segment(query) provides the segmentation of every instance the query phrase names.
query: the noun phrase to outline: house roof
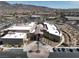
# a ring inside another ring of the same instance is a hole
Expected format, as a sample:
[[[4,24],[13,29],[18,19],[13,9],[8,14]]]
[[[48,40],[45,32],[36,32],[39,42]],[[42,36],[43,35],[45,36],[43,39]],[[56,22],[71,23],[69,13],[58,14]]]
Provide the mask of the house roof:
[[[19,39],[23,39],[26,35],[26,33],[16,32],[13,32],[9,33],[5,35],[2,37],[0,37],[4,39],[9,38]]]
[[[48,28],[47,31],[51,34],[58,35],[56,36],[61,36],[61,34],[58,30],[56,26],[53,24],[54,25],[50,25],[50,24],[45,22],[44,24],[46,24]]]
[[[79,17],[75,17],[67,16],[65,17],[69,19],[67,20],[79,20]]]
[[[14,25],[6,29],[9,30],[31,30],[35,24],[36,23],[32,22],[29,24],[21,25],[23,24],[19,25]]]

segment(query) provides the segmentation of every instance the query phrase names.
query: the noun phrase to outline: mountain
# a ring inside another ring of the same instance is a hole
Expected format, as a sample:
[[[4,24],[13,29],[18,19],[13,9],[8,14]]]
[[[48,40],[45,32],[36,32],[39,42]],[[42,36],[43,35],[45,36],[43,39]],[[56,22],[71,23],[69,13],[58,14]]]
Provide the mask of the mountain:
[[[48,12],[52,10],[51,8],[39,6],[31,5],[19,4],[11,4],[5,1],[0,1],[0,13],[5,13],[3,14],[13,12],[17,12],[30,11],[43,11]]]
[[[4,1],[0,1],[0,14],[6,14],[6,13],[11,11],[13,9],[13,5],[10,4]]]
[[[4,1],[0,1],[0,6],[7,6],[12,5]]]
[[[32,11],[37,12],[42,12],[40,13],[45,12],[47,13],[48,12],[53,14],[57,12],[58,13],[60,14],[62,12],[66,15],[72,15],[73,16],[74,15],[79,16],[79,9],[78,8],[68,9],[58,9],[52,8],[41,6],[30,5],[22,4],[11,4],[5,1],[0,1],[0,15],[4,14],[2,15],[6,14],[10,13],[8,14],[18,12],[22,13],[23,12],[31,11],[34,12]]]

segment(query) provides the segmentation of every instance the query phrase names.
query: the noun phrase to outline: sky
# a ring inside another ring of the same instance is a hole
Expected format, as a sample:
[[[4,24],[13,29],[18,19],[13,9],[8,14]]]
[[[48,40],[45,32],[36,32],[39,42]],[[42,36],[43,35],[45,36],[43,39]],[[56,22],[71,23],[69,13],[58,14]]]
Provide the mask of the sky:
[[[21,2],[21,4],[32,5],[43,6],[53,8],[59,8],[63,9],[66,8],[64,9],[73,8],[79,8],[79,1],[6,1],[12,4],[16,4],[16,3],[20,4]]]

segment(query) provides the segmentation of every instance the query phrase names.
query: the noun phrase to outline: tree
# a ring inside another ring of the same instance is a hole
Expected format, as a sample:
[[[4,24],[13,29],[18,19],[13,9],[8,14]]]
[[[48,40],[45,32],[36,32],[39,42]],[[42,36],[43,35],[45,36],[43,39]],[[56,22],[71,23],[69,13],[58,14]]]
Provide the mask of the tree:
[[[15,17],[17,13],[15,11],[13,14],[14,18]]]

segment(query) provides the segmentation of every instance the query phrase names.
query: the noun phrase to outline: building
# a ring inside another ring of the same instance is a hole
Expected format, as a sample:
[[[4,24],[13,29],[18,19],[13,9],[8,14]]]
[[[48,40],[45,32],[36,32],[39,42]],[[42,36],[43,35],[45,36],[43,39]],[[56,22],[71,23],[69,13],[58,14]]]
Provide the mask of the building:
[[[4,34],[4,35],[1,36],[1,40],[3,43],[4,44],[8,43],[9,44],[18,44],[22,45],[23,44],[23,40],[28,40],[27,37],[28,32],[29,33],[33,33],[34,31],[35,23],[31,22],[30,24],[25,23],[27,24],[20,24],[16,25],[16,24],[8,28],[3,30]]]
[[[23,39],[26,38],[27,38],[26,35],[26,33],[16,32],[8,32],[7,34],[2,37],[1,38],[1,42],[2,40],[3,44],[11,44],[13,45],[16,44],[14,45],[18,44],[22,45],[23,43]]]
[[[70,24],[76,24],[74,25],[79,24],[79,17],[76,17],[66,16],[68,22],[72,23]]]
[[[28,40],[27,36],[28,37],[27,35],[30,34],[30,39],[32,37],[36,37],[35,36],[33,33],[35,32],[36,24],[35,22],[30,22],[32,23],[19,24],[15,24],[12,26],[8,28],[3,30],[4,34],[1,35],[1,40],[5,45],[5,43],[14,44],[21,44],[19,45],[23,44],[23,42]],[[44,28],[45,26],[47,30],[44,30],[44,35],[45,37],[50,39],[54,41],[60,41],[62,36],[62,32],[61,34],[60,30],[58,30],[58,29],[53,23],[52,25],[46,22],[44,22]],[[34,38],[32,38],[32,39],[33,39]]]
[[[57,41],[58,42],[62,40],[61,37],[62,37],[62,33],[54,24],[52,25],[46,22],[44,22],[44,26],[48,29],[43,32],[45,32],[44,35],[45,37],[51,39],[49,40]]]

